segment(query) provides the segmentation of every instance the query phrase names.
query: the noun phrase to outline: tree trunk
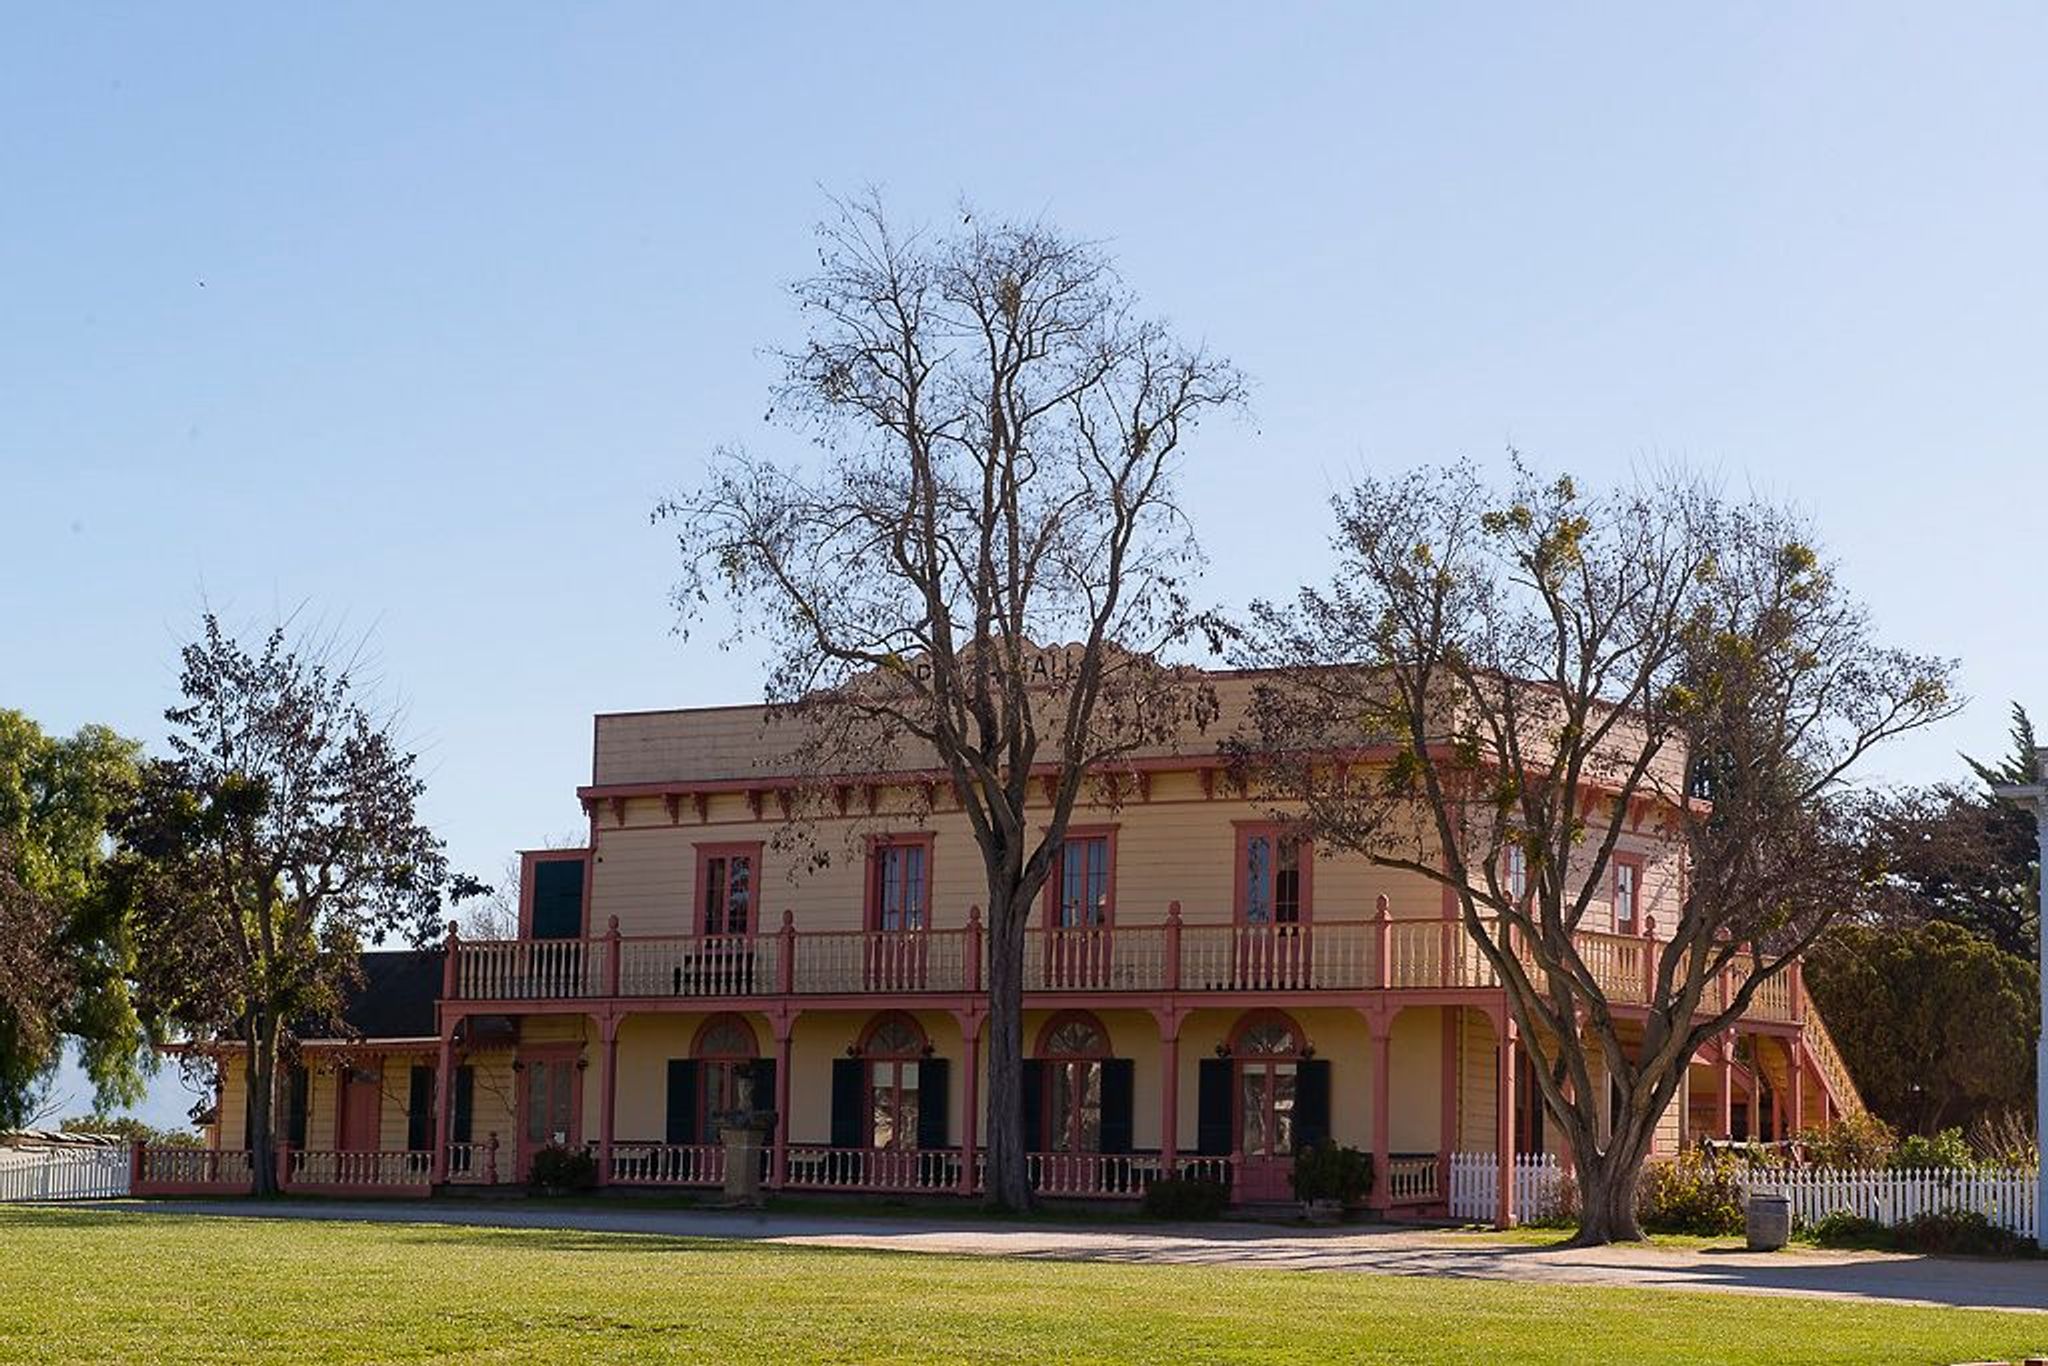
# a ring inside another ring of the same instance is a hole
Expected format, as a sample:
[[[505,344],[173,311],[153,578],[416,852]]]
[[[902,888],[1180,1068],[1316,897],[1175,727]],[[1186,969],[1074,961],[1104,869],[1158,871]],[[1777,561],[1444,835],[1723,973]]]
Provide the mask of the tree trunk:
[[[267,1197],[279,1194],[276,1172],[273,1129],[275,1076],[279,1029],[275,1022],[260,1019],[248,1036],[249,1048],[245,1099],[254,1195]]]
[[[1023,1032],[1022,1019],[1022,982],[1024,962],[1024,933],[1029,909],[1012,905],[1013,897],[992,898],[989,966],[988,1073],[986,1124],[986,1200],[991,1208],[1020,1212],[1032,1206],[1024,1140],[1022,1101]]]
[[[1575,1155],[1582,1206],[1578,1233],[1568,1242],[1573,1246],[1596,1246],[1616,1242],[1641,1241],[1644,1237],[1637,1217],[1637,1194],[1642,1164],[1626,1162],[1619,1149],[1612,1148],[1605,1154],[1589,1152]]]

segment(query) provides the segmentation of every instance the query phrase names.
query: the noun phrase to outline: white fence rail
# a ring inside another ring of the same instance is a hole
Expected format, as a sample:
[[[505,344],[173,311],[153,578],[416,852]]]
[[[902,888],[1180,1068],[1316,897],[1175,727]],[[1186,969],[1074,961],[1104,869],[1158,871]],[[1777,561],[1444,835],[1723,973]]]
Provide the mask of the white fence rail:
[[[1458,1153],[1451,1156],[1449,1211],[1453,1218],[1490,1221],[1498,1214],[1499,1158],[1493,1153]],[[1514,1215],[1517,1221],[1552,1218],[1564,1210],[1565,1176],[1554,1155],[1517,1155],[1512,1162],[1513,1175]]]
[[[1833,1213],[1844,1212],[1873,1220],[1889,1227],[1928,1213],[1971,1212],[1982,1214],[1993,1224],[2027,1238],[2036,1233],[2036,1174],[2032,1168],[1957,1170],[1879,1170],[1808,1168],[1755,1168],[1742,1175],[1746,1193],[1783,1194],[1789,1198],[1795,1225],[1809,1225]]]
[[[39,1201],[122,1197],[128,1195],[132,1159],[126,1146],[115,1148],[80,1148],[0,1149],[0,1202]]]

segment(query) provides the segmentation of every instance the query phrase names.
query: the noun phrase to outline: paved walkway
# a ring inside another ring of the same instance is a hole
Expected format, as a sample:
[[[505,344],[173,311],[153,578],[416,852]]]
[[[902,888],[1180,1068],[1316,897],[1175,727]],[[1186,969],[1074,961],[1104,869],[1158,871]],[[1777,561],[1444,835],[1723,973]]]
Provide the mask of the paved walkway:
[[[2048,1262],[1934,1258],[1893,1254],[1805,1251],[1765,1254],[1644,1247],[1564,1249],[1488,1240],[1485,1235],[1393,1228],[1295,1229],[1236,1223],[1179,1226],[1006,1224],[910,1217],[573,1207],[526,1204],[287,1202],[224,1201],[203,1203],[142,1201],[98,1203],[91,1208],[205,1217],[220,1216],[443,1224],[730,1239],[841,1248],[1082,1261],[1223,1265],[1276,1269],[1478,1278],[1536,1282],[1834,1297],[1931,1305],[2048,1311]]]

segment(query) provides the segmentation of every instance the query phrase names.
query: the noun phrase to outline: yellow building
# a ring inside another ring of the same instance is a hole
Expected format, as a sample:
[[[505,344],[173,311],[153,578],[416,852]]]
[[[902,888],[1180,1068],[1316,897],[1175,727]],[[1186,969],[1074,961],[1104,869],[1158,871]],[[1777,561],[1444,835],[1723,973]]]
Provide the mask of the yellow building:
[[[770,1188],[972,1193],[978,1184],[987,1013],[981,857],[943,779],[905,767],[808,783],[783,767],[759,706],[597,716],[586,847],[525,853],[517,940],[458,940],[426,955],[372,955],[362,1039],[310,1043],[280,1115],[290,1183],[319,1189],[521,1180],[543,1146],[588,1147],[609,1185],[716,1185],[723,1171],[716,1116],[747,1103],[777,1115],[763,1171]],[[1213,739],[1145,753],[1078,811],[1026,941],[1026,1129],[1036,1187],[1045,1195],[1128,1198],[1164,1170],[1218,1176],[1244,1202],[1284,1199],[1294,1147],[1322,1135],[1375,1154],[1375,1209],[1422,1216],[1447,1209],[1453,1154],[1534,1154],[1552,1146],[1500,990],[1438,883],[1294,843],[1227,780]],[[1698,1135],[1775,1137],[1859,1105],[1795,971],[1769,984],[1735,1038],[1697,1058],[1656,1142],[1666,1153]],[[1648,813],[1620,847],[1606,897],[1582,934],[1622,1014],[1646,992],[1657,920],[1676,921],[1678,850]],[[221,1114],[239,1116],[239,1070],[228,1061]]]

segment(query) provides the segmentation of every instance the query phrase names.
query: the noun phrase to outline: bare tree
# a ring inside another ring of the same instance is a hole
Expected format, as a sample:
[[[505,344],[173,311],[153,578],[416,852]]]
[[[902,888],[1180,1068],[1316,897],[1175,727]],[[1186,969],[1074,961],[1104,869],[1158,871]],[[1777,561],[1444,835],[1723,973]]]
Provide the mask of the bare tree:
[[[796,768],[822,782],[835,773],[922,766],[967,816],[984,862],[989,912],[989,1198],[1004,1207],[1028,1205],[1021,1112],[1023,943],[1028,913],[1056,855],[1087,774],[1205,720],[1213,704],[1197,675],[1159,662],[1194,624],[1184,581],[1198,554],[1173,497],[1173,471],[1184,440],[1204,412],[1242,401],[1239,373],[1136,313],[1135,301],[1098,248],[1036,225],[982,224],[970,214],[948,235],[896,234],[875,198],[844,206],[820,228],[820,271],[792,287],[811,324],[805,344],[787,353],[775,413],[815,438],[823,459],[806,469],[724,450],[701,487],[660,504],[656,517],[676,522],[684,569],[674,595],[685,625],[719,591],[774,650],[767,698],[798,735]],[[1027,810],[1042,782],[1049,799],[1034,824]]]
[[[1696,1052],[1730,1028],[1839,912],[1877,884],[1865,802],[1848,779],[1859,759],[1883,740],[1953,713],[1950,664],[1882,647],[1797,518],[1758,503],[1734,503],[1679,475],[1598,498],[1532,475],[1517,459],[1514,487],[1496,491],[1467,466],[1366,481],[1337,500],[1339,569],[1328,590],[1305,590],[1292,608],[1258,605],[1243,643],[1246,659],[1278,670],[1257,692],[1239,756],[1321,843],[1438,881],[1455,893],[1466,931],[1499,978],[1548,1111],[1571,1148],[1585,1205],[1580,1242],[1637,1238],[1637,1182],[1655,1130]],[[1593,906],[1608,903],[1615,852],[1627,839],[1666,864],[1653,872],[1675,889],[1676,917],[1658,926],[1646,1009],[1618,1009],[1581,931]],[[1710,988],[1727,973],[1741,984],[1724,1003]]]

